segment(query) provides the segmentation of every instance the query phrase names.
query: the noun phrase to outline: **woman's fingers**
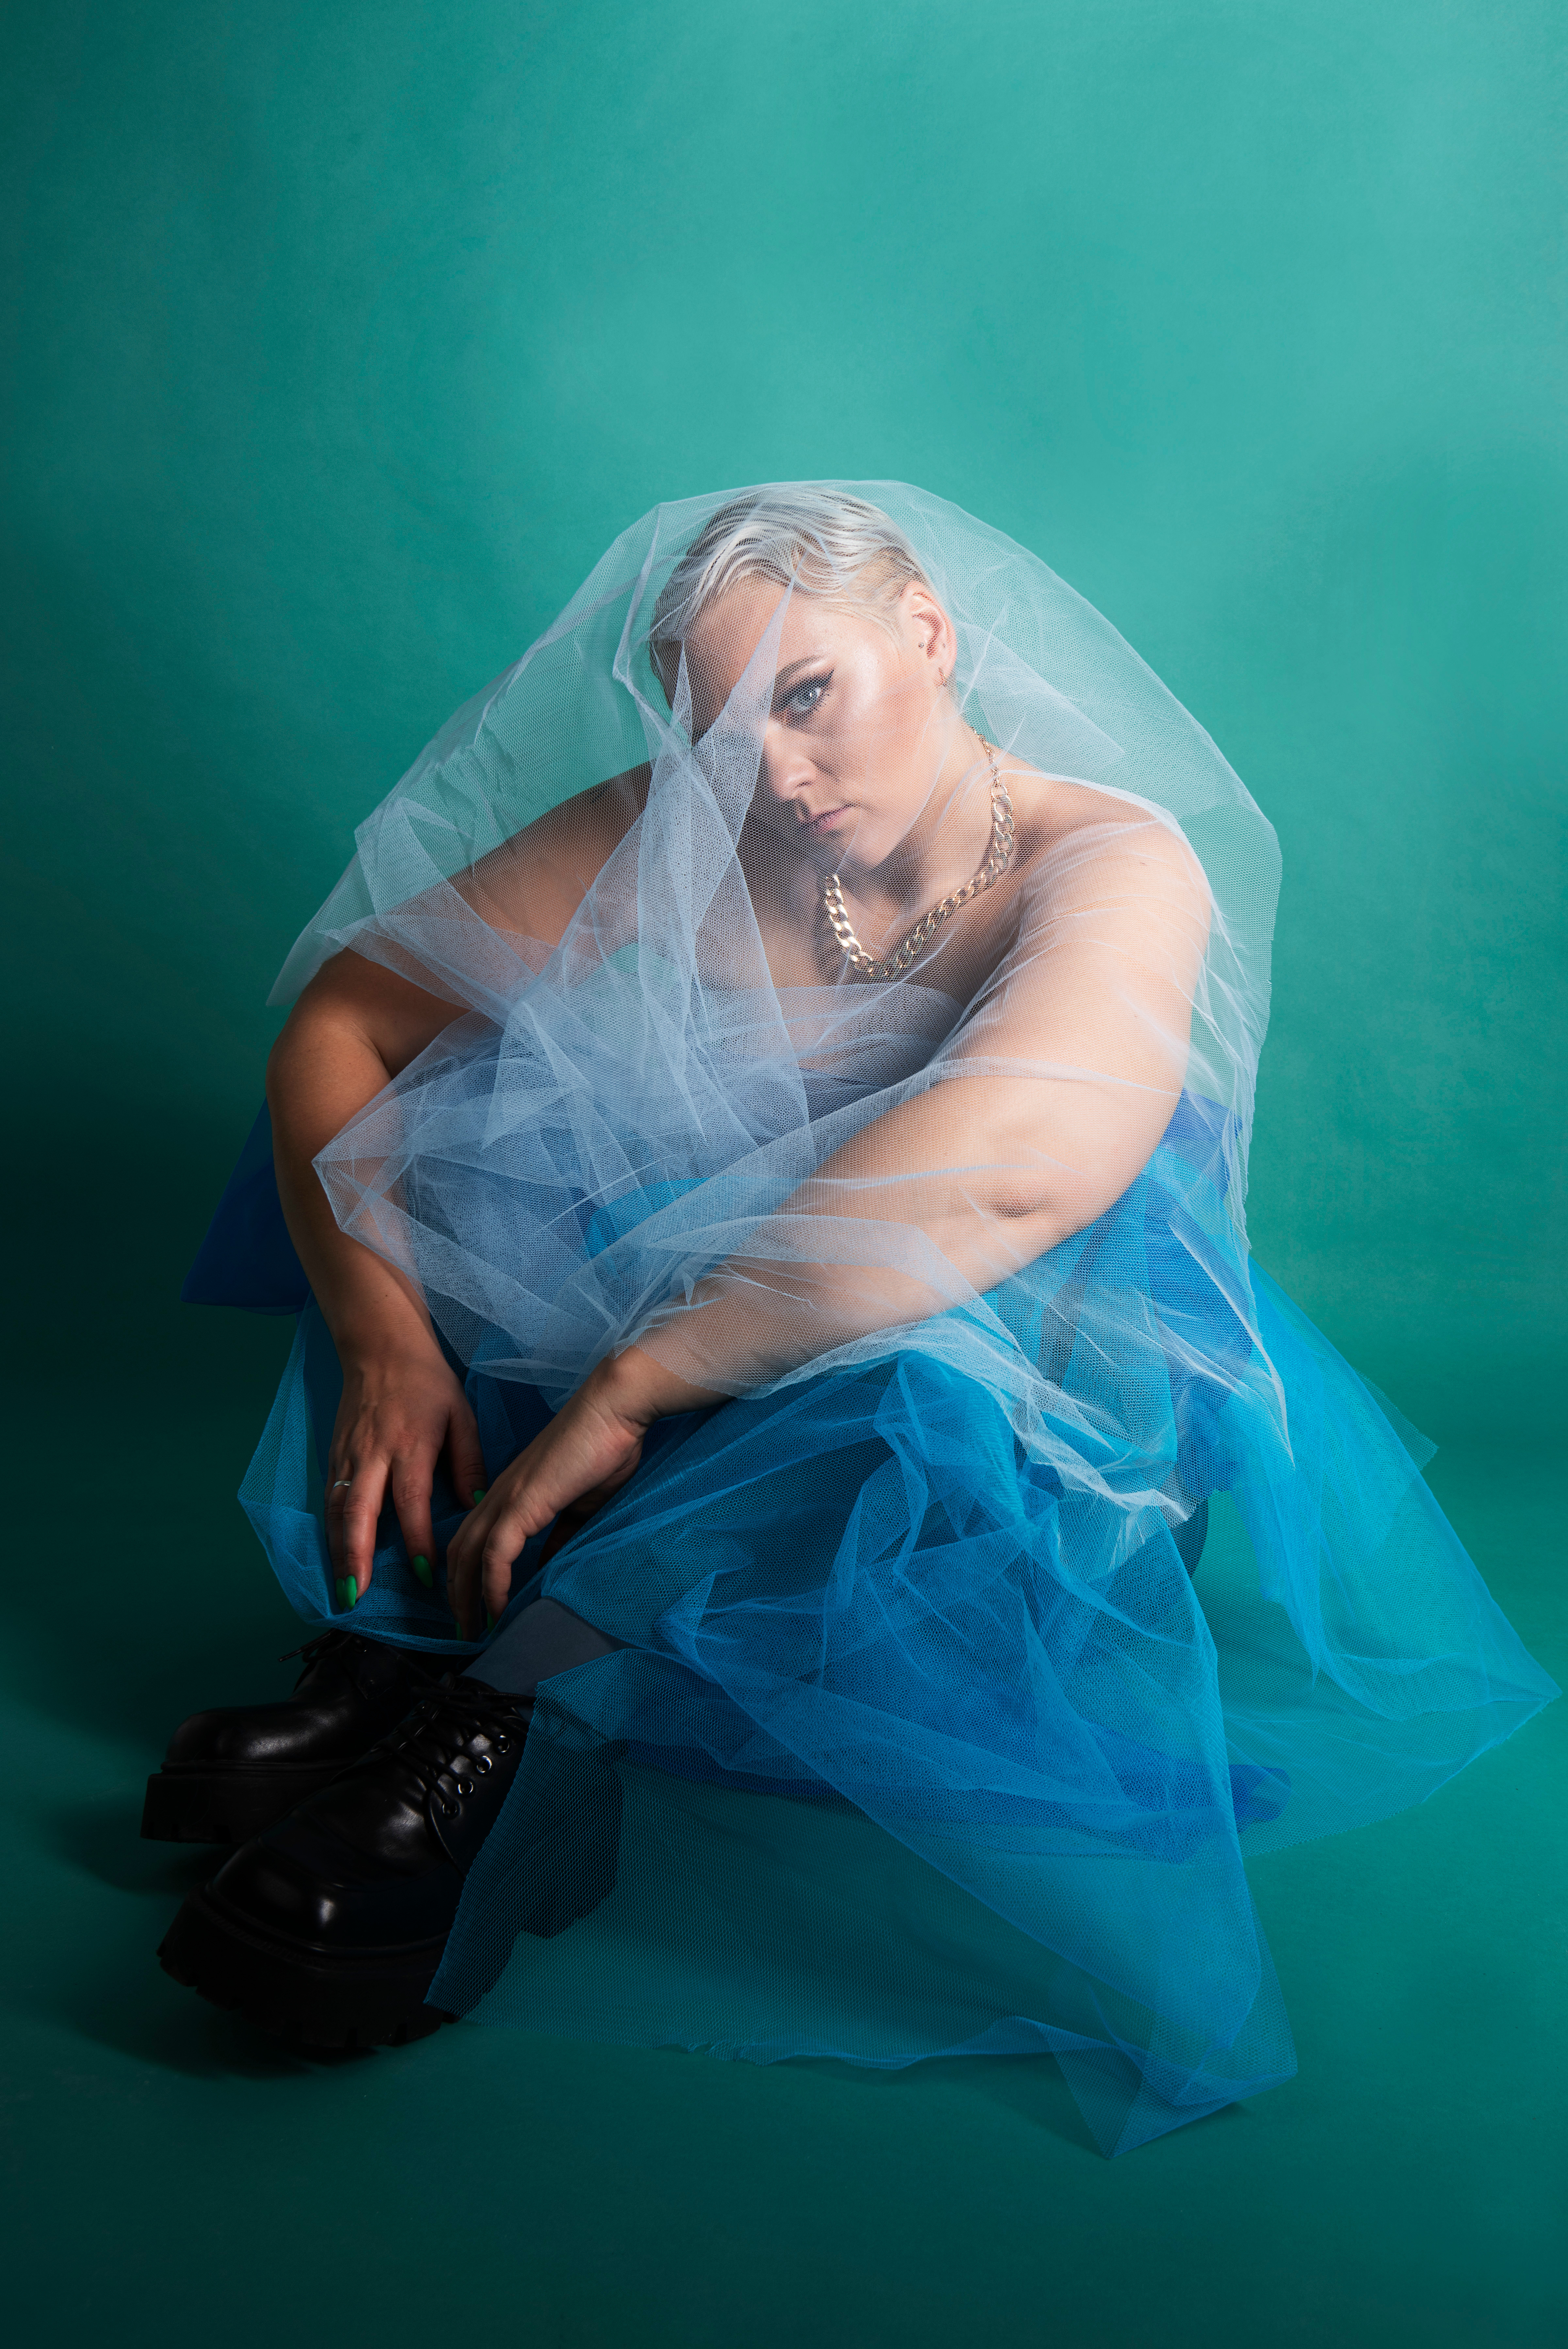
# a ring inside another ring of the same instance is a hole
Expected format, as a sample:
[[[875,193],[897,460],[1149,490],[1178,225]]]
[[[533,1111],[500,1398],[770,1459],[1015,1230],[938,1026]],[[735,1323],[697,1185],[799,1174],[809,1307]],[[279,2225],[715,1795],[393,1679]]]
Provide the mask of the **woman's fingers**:
[[[334,1577],[340,1577],[343,1570],[343,1516],[345,1503],[350,1485],[349,1464],[335,1457],[331,1463],[326,1503],[326,1526],[329,1557]]]
[[[540,1503],[524,1494],[511,1506],[504,1506],[483,1541],[479,1562],[481,1593],[488,1620],[498,1618],[510,1599],[514,1564],[525,1541],[550,1523],[552,1512],[543,1509]]]
[[[436,1464],[444,1448],[452,1466],[458,1496],[465,1506],[485,1478],[474,1416],[446,1363],[437,1356],[396,1350],[346,1361],[344,1392],[335,1428],[325,1505],[327,1544],[338,1606],[352,1606],[371,1580],[377,1534],[385,1502],[391,1497],[414,1575],[433,1590],[438,1556],[432,1520],[432,1484]]]
[[[465,1509],[481,1504],[489,1480],[475,1420],[463,1397],[460,1398],[451,1413],[446,1432],[446,1448],[453,1487],[461,1506]]]
[[[449,1549],[449,1593],[460,1622],[471,1636],[478,1636],[482,1602],[492,1617],[499,1613],[510,1594],[513,1566],[525,1541],[567,1511],[579,1521],[631,1475],[640,1456],[644,1430],[580,1390],[536,1439],[505,1469],[458,1533]]]
[[[399,1522],[413,1572],[425,1588],[433,1589],[436,1553],[431,1510],[432,1478],[435,1462],[431,1451],[424,1447],[412,1447],[392,1464],[392,1495]]]
[[[513,1565],[529,1537],[549,1522],[552,1512],[544,1510],[516,1475],[521,1460],[509,1468],[493,1490],[483,1494],[448,1549],[448,1593],[459,1626],[469,1638],[480,1638],[486,1627],[484,1618],[500,1614],[510,1595]]]
[[[463,1396],[452,1411],[447,1432],[448,1455],[453,1485],[462,1504],[478,1510],[485,1505],[488,1477],[475,1420]],[[452,1548],[448,1551],[448,1595],[459,1629],[471,1637],[482,1636],[484,1623],[472,1619],[478,1614],[468,1584],[473,1579],[454,1572]],[[459,1531],[458,1541],[472,1521],[471,1517]]]
[[[389,1463],[385,1456],[373,1456],[368,1461],[356,1461],[351,1482],[342,1495],[338,1595],[345,1606],[352,1606],[371,1580],[376,1532],[387,1490]],[[344,1586],[352,1581],[352,1593]]]
[[[328,1553],[339,1603],[353,1603],[345,1595],[345,1583],[354,1584],[356,1598],[369,1579],[369,1565],[362,1582],[355,1568],[361,1544],[356,1539],[351,1547],[351,1525],[358,1526],[359,1516],[350,1517],[357,1499],[361,1517],[365,1505],[370,1504],[370,1547],[373,1554],[374,1534],[389,1463],[366,1442],[359,1447],[358,1459],[335,1444],[328,1479],[325,1510]]]
[[[500,1612],[509,1596],[512,1566],[530,1535],[548,1523],[553,1511],[544,1510],[529,1490],[530,1480],[522,1473],[535,1447],[531,1446],[503,1475],[488,1493],[477,1486],[475,1506],[448,1547],[448,1597],[460,1628],[471,1639],[483,1635],[485,1610],[493,1616]]]

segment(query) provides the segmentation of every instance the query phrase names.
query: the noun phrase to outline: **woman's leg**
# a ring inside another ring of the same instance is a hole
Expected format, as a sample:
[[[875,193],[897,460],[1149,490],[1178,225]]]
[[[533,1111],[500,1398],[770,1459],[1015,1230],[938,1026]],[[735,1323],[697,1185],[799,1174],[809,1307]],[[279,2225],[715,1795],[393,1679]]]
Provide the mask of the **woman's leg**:
[[[601,1633],[554,1599],[539,1599],[504,1619],[481,1654],[467,1666],[467,1676],[517,1696],[532,1697],[539,1681],[610,1654],[628,1643]]]

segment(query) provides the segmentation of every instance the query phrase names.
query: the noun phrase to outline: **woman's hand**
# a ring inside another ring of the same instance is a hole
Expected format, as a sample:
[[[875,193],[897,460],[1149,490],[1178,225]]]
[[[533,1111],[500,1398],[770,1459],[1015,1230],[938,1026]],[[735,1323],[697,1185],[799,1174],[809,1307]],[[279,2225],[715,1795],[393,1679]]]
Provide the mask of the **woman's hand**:
[[[448,1550],[448,1595],[460,1630],[471,1639],[483,1636],[484,1613],[498,1617],[510,1597],[513,1565],[526,1540],[560,1517],[559,1539],[567,1538],[631,1476],[640,1458],[647,1426],[659,1413],[628,1393],[613,1361],[593,1372],[546,1427],[502,1473],[456,1535]]]
[[[327,1530],[334,1573],[340,1579],[352,1578],[356,1599],[369,1586],[377,1526],[389,1488],[410,1561],[423,1560],[431,1577],[437,1560],[431,1517],[431,1483],[437,1463],[444,1450],[456,1493],[465,1504],[486,1480],[476,1423],[462,1389],[433,1339],[406,1339],[344,1354],[344,1391],[336,1423],[327,1469]]]

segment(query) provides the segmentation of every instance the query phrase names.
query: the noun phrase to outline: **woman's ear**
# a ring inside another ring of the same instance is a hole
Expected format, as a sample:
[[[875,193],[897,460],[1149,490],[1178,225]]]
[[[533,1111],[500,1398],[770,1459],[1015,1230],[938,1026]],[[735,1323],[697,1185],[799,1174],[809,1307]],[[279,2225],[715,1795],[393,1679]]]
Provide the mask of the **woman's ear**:
[[[923,582],[909,581],[900,597],[901,615],[909,640],[930,669],[936,685],[945,685],[952,674],[957,657],[956,631],[942,606]]]

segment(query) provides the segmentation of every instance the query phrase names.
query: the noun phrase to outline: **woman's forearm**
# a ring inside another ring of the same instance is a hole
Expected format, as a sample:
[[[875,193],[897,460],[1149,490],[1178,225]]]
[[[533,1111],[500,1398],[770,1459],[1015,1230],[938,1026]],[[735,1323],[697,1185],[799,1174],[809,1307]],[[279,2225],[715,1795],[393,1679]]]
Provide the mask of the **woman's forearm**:
[[[988,1136],[977,1086],[946,1087],[877,1121],[835,1155],[757,1228],[753,1247],[719,1267],[683,1300],[665,1309],[605,1371],[602,1382],[633,1416],[655,1417],[749,1391],[876,1331],[919,1322],[987,1290],[1092,1218],[1100,1206],[1067,1170],[1008,1133],[1009,1119],[993,1117]]]
[[[689,1303],[649,1329],[618,1355],[607,1358],[595,1375],[616,1408],[644,1423],[669,1414],[711,1405],[763,1385],[864,1336],[928,1318],[956,1299],[927,1281],[873,1267],[785,1265],[774,1260],[736,1258],[698,1288]]]
[[[980,1266],[978,1217],[957,1211],[950,1216],[903,1224],[907,1268],[877,1262],[868,1253],[860,1262],[793,1262],[784,1254],[734,1257],[695,1289],[691,1298],[648,1326],[618,1361],[620,1376],[613,1381],[639,1416],[656,1417],[750,1391],[866,1336],[924,1320],[999,1283],[1041,1249],[994,1226],[985,1234],[987,1264]],[[774,1218],[758,1238],[783,1241],[784,1218]]]
[[[415,1285],[391,1265],[341,1230],[311,1161],[386,1085],[392,1072],[363,1030],[327,1011],[306,1007],[295,1016],[278,1039],[267,1063],[267,1088],[278,1191],[287,1227],[313,1292],[342,1357],[385,1352],[390,1346],[435,1344],[429,1316]]]
[[[757,1227],[753,1244],[649,1321],[603,1376],[619,1408],[649,1419],[751,1391],[869,1334],[919,1322],[983,1294],[1093,1221],[1123,1193],[1150,1155],[1175,1105],[1178,1086],[1159,1083],[975,1078],[944,1084],[872,1122]]]
[[[349,949],[336,956],[307,983],[273,1049],[267,1067],[267,1095],[273,1127],[275,1166],[286,1221],[310,1285],[343,1359],[367,1359],[411,1347],[440,1350],[417,1284],[339,1228],[312,1161],[461,1011],[461,1008]]]

